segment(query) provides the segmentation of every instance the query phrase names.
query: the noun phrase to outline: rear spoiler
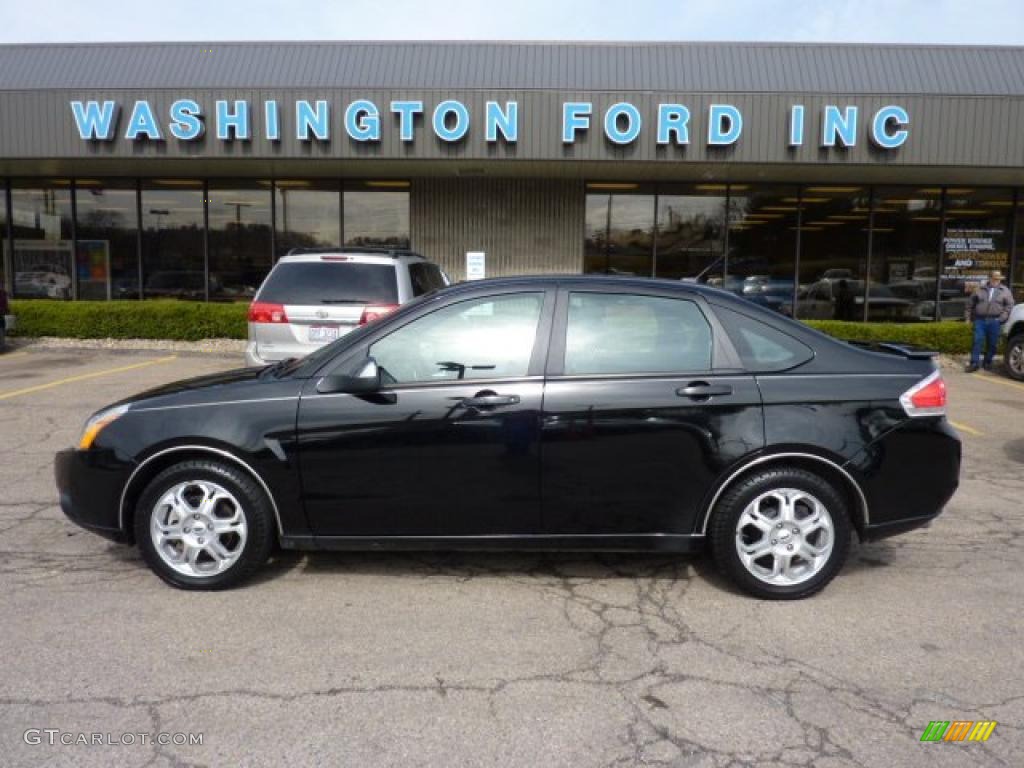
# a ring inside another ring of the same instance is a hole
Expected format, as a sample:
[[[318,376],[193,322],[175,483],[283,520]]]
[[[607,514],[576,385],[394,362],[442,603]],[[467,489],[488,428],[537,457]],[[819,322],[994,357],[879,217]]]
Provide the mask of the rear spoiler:
[[[858,340],[848,340],[849,344],[871,351],[888,354],[898,355],[910,360],[931,359],[939,356],[937,351],[914,345],[901,343]]]

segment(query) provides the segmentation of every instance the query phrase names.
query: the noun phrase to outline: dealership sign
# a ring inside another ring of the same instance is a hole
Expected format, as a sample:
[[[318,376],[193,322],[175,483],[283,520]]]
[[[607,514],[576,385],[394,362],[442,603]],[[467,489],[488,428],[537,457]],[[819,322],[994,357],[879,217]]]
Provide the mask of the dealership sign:
[[[298,100],[291,104],[290,119],[285,120],[281,103],[269,99],[254,107],[246,100],[216,100],[211,114],[196,100],[184,98],[173,101],[166,114],[158,114],[148,100],[137,100],[128,107],[123,127],[119,129],[121,106],[117,101],[70,101],[70,109],[80,138],[87,141],[111,141],[120,136],[129,141],[197,141],[204,136],[210,121],[218,141],[251,141],[258,120],[264,141],[279,142],[286,129],[301,142],[326,142],[332,140],[332,104],[325,100]],[[736,145],[743,137],[744,121],[740,108],[726,103],[713,103],[699,117],[681,103],[660,103],[653,114],[645,115],[632,102],[617,102],[600,113],[589,100],[562,103],[560,132],[563,145],[571,145],[590,131],[600,131],[612,145],[634,144],[644,131],[652,130],[659,145],[689,145],[693,133],[712,148]],[[816,126],[821,147],[855,147],[862,134],[881,150],[902,147],[909,137],[910,117],[905,107],[891,104],[864,115],[856,105],[824,105],[813,125],[805,105],[793,104],[787,113],[788,146],[801,147]],[[519,139],[520,109],[517,101],[487,101],[482,115],[476,116],[459,100],[449,98],[428,109],[420,100],[391,101],[386,108],[402,142],[415,141],[417,115],[441,142],[456,143],[465,140],[477,120],[482,120],[485,141],[515,144]],[[386,121],[378,104],[366,99],[356,99],[344,107],[340,122],[349,140],[362,143],[380,142]]]

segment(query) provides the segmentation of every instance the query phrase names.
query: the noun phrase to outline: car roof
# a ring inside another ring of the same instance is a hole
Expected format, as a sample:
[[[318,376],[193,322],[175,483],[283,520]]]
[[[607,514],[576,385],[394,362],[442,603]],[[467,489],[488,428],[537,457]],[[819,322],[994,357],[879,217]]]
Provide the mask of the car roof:
[[[278,263],[305,262],[312,262],[321,261],[324,256],[338,255],[347,257],[345,261],[360,261],[365,258],[367,262],[380,263],[384,260],[427,260],[422,255],[406,249],[393,249],[368,247],[364,248],[351,247],[331,248],[293,248],[284,256],[278,259]]]
[[[676,291],[683,293],[697,294],[730,302],[743,301],[730,292],[698,283],[671,279],[598,274],[586,275],[560,274],[562,275],[529,275],[489,278],[481,280],[459,282],[442,290],[449,293],[484,291],[495,288],[516,287],[533,287],[542,288],[564,284],[573,286],[616,287],[666,291]]]

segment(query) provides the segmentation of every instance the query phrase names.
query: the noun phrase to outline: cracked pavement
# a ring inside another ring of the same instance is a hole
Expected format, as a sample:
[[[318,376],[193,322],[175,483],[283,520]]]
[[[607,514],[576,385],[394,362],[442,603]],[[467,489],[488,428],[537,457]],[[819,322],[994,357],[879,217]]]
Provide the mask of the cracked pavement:
[[[52,454],[75,440],[88,413],[107,403],[158,383],[235,366],[226,358],[186,357],[0,400],[0,745],[2,765],[93,766],[291,765],[374,766],[819,766],[1019,766],[1024,764],[1024,501],[1024,389],[947,371],[952,421],[968,426],[961,490],[933,527],[853,550],[845,570],[820,596],[795,603],[763,603],[734,592],[705,557],[555,554],[280,554],[241,590],[189,594],[168,588],[146,569],[135,550],[94,537],[66,521],[55,502]],[[160,356],[30,351],[0,358],[0,394]],[[202,732],[203,745],[28,745],[22,737],[27,728],[93,733]],[[918,738],[930,720],[998,720],[989,742],[921,744]]]

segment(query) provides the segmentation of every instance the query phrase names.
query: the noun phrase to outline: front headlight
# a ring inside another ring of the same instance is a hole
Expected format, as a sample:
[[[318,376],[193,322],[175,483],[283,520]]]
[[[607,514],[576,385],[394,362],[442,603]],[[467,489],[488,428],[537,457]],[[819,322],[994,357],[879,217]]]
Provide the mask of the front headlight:
[[[99,412],[90,417],[85,424],[78,446],[78,450],[88,450],[92,445],[99,434],[104,428],[124,414],[130,408],[129,403],[115,407],[106,409]]]

